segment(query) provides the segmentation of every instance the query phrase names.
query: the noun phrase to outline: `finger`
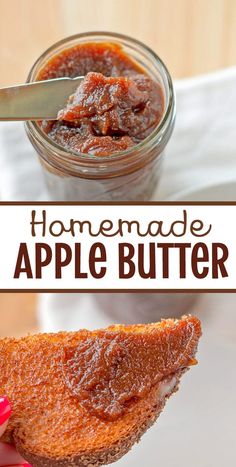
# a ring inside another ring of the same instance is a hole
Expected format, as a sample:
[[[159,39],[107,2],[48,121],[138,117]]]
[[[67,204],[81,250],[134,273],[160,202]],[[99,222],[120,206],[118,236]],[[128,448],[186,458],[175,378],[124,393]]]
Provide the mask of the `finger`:
[[[23,464],[16,464],[10,465],[6,464],[3,466],[0,467],[31,467],[30,464],[25,463]]]
[[[11,413],[11,409],[10,404],[8,400],[5,396],[1,397],[0,398],[0,437],[2,436],[6,428],[8,419],[9,419]]]
[[[3,466],[0,467],[33,467],[29,465],[31,464],[16,464],[8,465],[6,464]]]
[[[0,442],[0,467],[11,466],[11,467],[16,466],[20,466],[29,467],[29,466],[16,450],[14,446],[10,444],[6,443]],[[10,404],[8,400],[4,395],[0,399],[0,437],[2,436],[7,427],[8,421],[11,414],[11,409]]]
[[[6,443],[0,443],[0,466],[13,465],[26,465],[26,461],[22,458],[13,445]]]

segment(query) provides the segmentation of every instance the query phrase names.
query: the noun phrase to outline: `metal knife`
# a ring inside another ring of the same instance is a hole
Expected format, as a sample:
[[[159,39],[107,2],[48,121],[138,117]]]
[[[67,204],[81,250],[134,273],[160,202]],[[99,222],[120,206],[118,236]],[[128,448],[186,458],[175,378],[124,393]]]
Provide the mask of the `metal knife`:
[[[48,80],[29,83],[0,89],[0,121],[41,120],[56,120],[57,118],[58,111],[64,108],[70,95],[74,93],[81,81],[85,77],[70,78],[66,77]]]

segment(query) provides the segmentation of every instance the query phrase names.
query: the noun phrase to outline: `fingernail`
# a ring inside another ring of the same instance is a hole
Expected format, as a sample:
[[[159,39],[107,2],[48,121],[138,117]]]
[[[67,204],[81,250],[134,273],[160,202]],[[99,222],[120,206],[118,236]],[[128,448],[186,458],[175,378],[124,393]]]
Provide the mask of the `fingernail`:
[[[32,467],[31,464],[27,463],[23,463],[25,464],[21,464],[21,467]]]
[[[10,416],[11,412],[11,408],[8,399],[5,397],[0,397],[0,425],[1,425],[6,421],[7,421]]]

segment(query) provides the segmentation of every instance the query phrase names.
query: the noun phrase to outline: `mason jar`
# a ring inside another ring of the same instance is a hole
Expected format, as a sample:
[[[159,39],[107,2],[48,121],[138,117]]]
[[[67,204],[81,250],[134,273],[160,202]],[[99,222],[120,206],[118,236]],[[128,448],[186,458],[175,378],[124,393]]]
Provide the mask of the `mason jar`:
[[[37,122],[26,122],[26,132],[39,157],[47,183],[50,199],[56,201],[146,201],[151,200],[161,174],[161,168],[165,149],[173,130],[175,119],[175,97],[171,77],[165,65],[155,52],[141,42],[127,36],[119,34],[102,32],[90,32],[76,35],[65,39],[53,45],[40,56],[33,66],[26,81],[35,82],[48,61],[62,52],[81,44],[98,43],[109,43],[118,44],[126,54],[144,70],[146,74],[159,83],[162,89],[164,98],[164,109],[162,119],[150,135],[138,144],[125,151],[115,153],[105,157],[69,151],[49,138]],[[154,321],[164,317],[174,317],[189,311],[196,298],[196,294],[185,294],[125,293],[103,294],[93,294],[96,302],[113,320],[121,322],[143,322]]]
[[[103,313],[107,314],[112,321],[118,323],[120,322],[129,324],[144,323],[150,323],[169,318],[179,318],[183,315],[191,312],[192,308],[199,297],[199,294],[195,293],[175,293],[168,292],[164,293],[152,293],[148,292],[144,293],[139,293],[135,292],[131,293],[115,293],[100,293],[94,294],[94,299],[97,305],[102,309]]]
[[[127,55],[142,68],[149,77],[158,82],[162,89],[164,98],[164,110],[162,118],[150,135],[136,145],[124,151],[118,152],[105,157],[71,151],[56,143],[43,131],[39,123],[34,121],[26,122],[26,132],[39,157],[47,183],[50,199],[58,201],[143,201],[150,200],[160,176],[164,150],[172,133],[175,119],[175,99],[171,77],[165,65],[155,52],[142,43],[125,35],[100,32],[90,32],[76,35],[65,39],[53,45],[40,56],[33,66],[26,81],[29,82],[36,81],[40,73],[49,60],[66,50],[81,44],[98,43],[96,42],[118,44]]]

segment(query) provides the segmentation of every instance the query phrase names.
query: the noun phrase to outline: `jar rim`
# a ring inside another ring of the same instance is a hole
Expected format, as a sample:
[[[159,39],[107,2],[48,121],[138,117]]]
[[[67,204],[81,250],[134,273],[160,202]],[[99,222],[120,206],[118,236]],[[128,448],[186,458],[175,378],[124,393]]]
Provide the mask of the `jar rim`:
[[[175,97],[172,79],[170,74],[166,66],[160,57],[148,46],[141,41],[130,36],[124,34],[105,31],[89,31],[68,36],[56,42],[44,51],[33,64],[27,77],[26,83],[31,82],[32,75],[36,66],[49,54],[56,48],[65,45],[69,42],[77,39],[90,38],[94,36],[102,37],[105,36],[111,39],[111,43],[115,43],[115,39],[131,42],[135,45],[141,48],[146,52],[156,61],[160,68],[160,70],[166,79],[168,87],[168,99],[162,119],[160,121],[149,135],[137,144],[125,150],[117,152],[108,156],[98,156],[88,153],[82,153],[78,151],[69,151],[59,144],[53,141],[40,127],[35,121],[26,121],[25,124],[27,130],[32,131],[39,138],[47,144],[47,148],[53,152],[57,151],[57,155],[61,158],[79,163],[89,163],[89,165],[93,163],[103,163],[120,162],[135,151],[136,156],[145,146],[150,144],[163,135],[166,126],[170,120],[174,120],[175,116]]]

